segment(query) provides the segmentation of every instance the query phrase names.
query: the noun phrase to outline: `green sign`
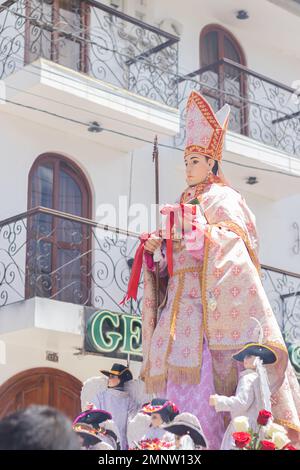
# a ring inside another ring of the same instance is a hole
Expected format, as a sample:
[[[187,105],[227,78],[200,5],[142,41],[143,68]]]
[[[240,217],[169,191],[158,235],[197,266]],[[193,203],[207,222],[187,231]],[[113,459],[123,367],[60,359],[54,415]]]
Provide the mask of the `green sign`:
[[[85,351],[104,355],[115,358],[126,358],[130,353],[131,359],[142,360],[141,331],[141,318],[133,315],[115,313],[108,310],[103,310],[92,313],[86,321]]]

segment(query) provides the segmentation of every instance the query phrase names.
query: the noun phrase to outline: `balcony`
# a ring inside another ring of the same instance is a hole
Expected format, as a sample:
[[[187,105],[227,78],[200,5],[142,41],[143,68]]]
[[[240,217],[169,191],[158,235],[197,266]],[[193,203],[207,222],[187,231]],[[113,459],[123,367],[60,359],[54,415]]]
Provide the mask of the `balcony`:
[[[9,0],[0,5],[0,30],[1,44],[0,67],[0,80],[40,58],[48,59],[78,72],[82,72],[94,78],[102,80],[137,94],[173,107],[177,105],[176,87],[174,85],[174,76],[177,72],[178,58],[178,44],[179,38],[95,1],[71,0],[67,2],[58,2],[54,0]]]
[[[300,103],[294,89],[264,76],[228,59],[223,59],[201,68],[178,79],[179,89],[179,106],[181,110],[182,117],[184,117],[184,109],[187,97],[192,89],[200,91],[207,99],[214,109],[219,109],[224,103],[228,103],[231,107],[229,130],[246,138],[243,142],[247,144],[247,137],[274,149],[279,153],[284,153],[296,158],[300,159]],[[181,146],[186,138],[183,127],[180,134],[175,140],[177,145]],[[297,165],[294,170],[300,171]]]
[[[229,129],[236,136],[240,136],[235,151],[252,144],[250,154],[256,154],[259,159],[259,150],[263,150],[266,165],[276,165],[284,170],[300,173],[300,107],[294,89],[227,59],[223,59],[183,76],[178,73],[178,37],[168,33],[93,0],[15,0],[6,0],[0,5],[0,77],[6,85],[6,96],[9,101],[23,104],[26,108],[7,103],[2,109],[61,129],[61,122],[54,115],[61,114],[69,121],[64,123],[66,130],[72,130],[78,135],[79,131],[74,120],[74,107],[78,122],[87,123],[94,121],[96,115],[101,115],[100,122],[102,126],[124,134],[121,138],[117,136],[113,143],[119,148],[126,151],[141,144],[130,139],[125,142],[125,134],[135,135],[137,125],[141,139],[152,140],[154,132],[166,137],[174,136],[176,146],[182,148],[185,142],[184,111],[188,94],[194,88],[204,94],[216,110],[228,101],[232,108]],[[110,133],[100,135],[87,135],[91,139],[109,145],[112,141]],[[37,113],[29,107],[48,110],[48,115]],[[181,114],[181,129],[179,133],[179,120],[178,107]],[[295,158],[287,163],[286,155]],[[252,145],[256,142],[261,144],[259,148]]]
[[[87,306],[110,309],[115,312],[140,314],[141,290],[137,302],[123,306],[119,305],[127,289],[131,263],[136,247],[139,242],[137,234],[119,230],[117,234],[108,227],[87,219],[44,208],[36,208],[14,217],[5,220],[0,223],[0,306],[2,307],[34,297],[38,297]]]
[[[126,141],[126,134],[135,135],[138,126],[140,139],[153,140],[153,134],[172,136],[178,132],[179,126],[178,101],[176,80],[178,63],[178,37],[168,33],[92,0],[16,0],[6,0],[0,7],[0,78],[4,84],[7,103],[1,110],[60,129],[62,121],[55,114],[65,117],[65,129],[80,135],[80,124],[99,121],[101,127],[120,132],[124,137],[116,136],[113,143],[119,149],[127,151],[138,143],[132,139]],[[111,133],[89,134],[84,130],[82,136],[108,145],[112,145]]]
[[[80,332],[80,307],[89,306],[99,309],[107,309],[117,313],[141,314],[142,286],[139,287],[137,300],[122,306],[118,305],[126,291],[133,257],[138,243],[138,235],[120,230],[118,234],[109,227],[90,220],[45,208],[36,208],[27,212],[0,222],[0,334],[26,329],[29,315],[26,303],[34,301],[38,307],[38,326],[43,325],[43,329],[54,329],[67,327],[61,319],[63,314],[69,319],[66,323],[70,325],[73,317],[75,324],[71,329]],[[300,275],[262,265],[262,281],[272,307],[290,352],[293,364],[300,380]],[[22,321],[22,315],[27,315],[26,319]]]

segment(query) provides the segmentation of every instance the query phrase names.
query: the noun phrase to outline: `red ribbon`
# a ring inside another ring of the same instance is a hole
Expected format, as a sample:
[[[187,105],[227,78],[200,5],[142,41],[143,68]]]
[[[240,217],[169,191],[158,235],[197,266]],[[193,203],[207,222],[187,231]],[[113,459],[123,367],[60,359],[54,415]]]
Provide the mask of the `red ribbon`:
[[[146,241],[151,235],[146,233],[141,235],[140,240],[140,244],[136,252],[134,260],[131,271],[127,292],[122,300],[118,305],[124,305],[128,300],[132,299],[136,300],[137,296],[138,286],[140,278],[143,261],[144,250],[144,246]],[[170,207],[166,215],[168,216],[167,223],[166,251],[167,259],[167,263],[169,276],[173,276],[173,248],[172,233],[175,222],[175,211],[176,213],[176,219],[178,222],[178,212]],[[182,216],[182,236],[184,236],[184,217],[185,205],[180,203],[181,212]],[[196,206],[192,206],[192,215],[196,215]],[[196,229],[194,223],[192,223],[192,230]]]
[[[137,300],[137,293],[141,272],[143,261],[144,249],[144,245],[146,241],[150,236],[150,234],[142,234],[140,238],[140,244],[136,252],[131,270],[131,273],[126,294],[122,300],[118,305],[124,305],[128,300],[132,299]]]

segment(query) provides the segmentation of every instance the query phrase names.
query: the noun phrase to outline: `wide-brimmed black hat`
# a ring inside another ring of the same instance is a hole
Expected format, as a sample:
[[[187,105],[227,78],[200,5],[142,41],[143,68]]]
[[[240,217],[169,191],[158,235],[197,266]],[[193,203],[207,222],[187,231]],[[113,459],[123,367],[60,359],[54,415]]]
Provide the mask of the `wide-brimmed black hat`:
[[[188,412],[184,412],[177,415],[171,423],[164,426],[164,429],[174,434],[179,436],[190,435],[191,438],[196,446],[208,447],[207,446],[200,423],[196,416]]]
[[[133,376],[131,372],[128,367],[122,364],[116,363],[114,363],[111,369],[112,370],[100,370],[100,372],[108,377],[110,375],[114,375],[120,378],[122,382],[126,382],[133,379]]]
[[[146,414],[150,415],[154,413],[158,413],[161,417],[164,422],[168,423],[174,419],[179,413],[179,411],[175,404],[169,400],[165,399],[158,398],[154,398],[148,403],[144,404],[141,411]]]
[[[251,343],[246,343],[242,349],[232,356],[236,360],[242,362],[246,356],[255,356],[260,357],[264,364],[274,364],[277,360],[277,356],[275,352],[268,346],[263,344],[250,342]]]
[[[93,410],[88,410],[83,412],[74,419],[73,425],[76,425],[78,423],[84,423],[93,426],[96,430],[100,425],[100,424],[108,420],[112,420],[112,414],[104,410],[98,409],[91,409]]]

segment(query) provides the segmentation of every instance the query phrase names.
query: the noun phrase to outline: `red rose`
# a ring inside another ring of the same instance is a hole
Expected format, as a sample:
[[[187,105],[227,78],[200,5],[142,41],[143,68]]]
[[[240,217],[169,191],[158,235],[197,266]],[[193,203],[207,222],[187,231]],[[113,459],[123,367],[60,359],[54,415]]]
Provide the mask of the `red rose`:
[[[288,444],[282,448],[284,449],[282,450],[297,450],[293,445],[289,444]]]
[[[260,425],[265,426],[269,420],[272,416],[272,413],[266,410],[260,410],[259,413],[257,420],[257,423]]]
[[[260,442],[261,446],[261,450],[276,450],[276,447],[274,443],[270,441],[266,440],[263,440]]]
[[[240,448],[244,448],[245,446],[251,442],[251,436],[249,433],[243,432],[236,432],[232,434],[233,438],[234,438],[236,447]]]

